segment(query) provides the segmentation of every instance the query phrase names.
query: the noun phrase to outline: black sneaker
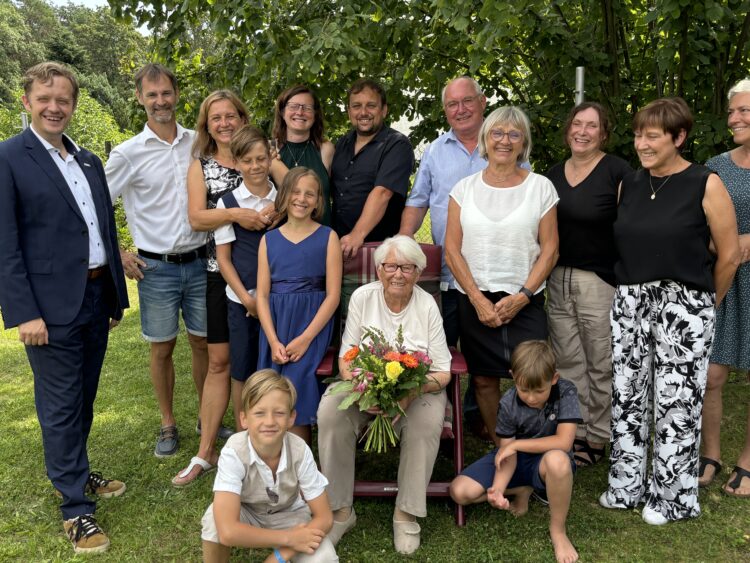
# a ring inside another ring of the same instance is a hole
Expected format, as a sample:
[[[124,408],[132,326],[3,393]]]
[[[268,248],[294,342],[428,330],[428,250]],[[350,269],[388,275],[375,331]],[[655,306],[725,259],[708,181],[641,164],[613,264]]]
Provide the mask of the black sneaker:
[[[173,455],[177,452],[179,445],[179,440],[178,431],[176,426],[167,426],[160,429],[154,453],[155,457],[168,457]]]
[[[72,543],[75,553],[80,554],[88,554],[106,552],[110,544],[110,540],[102,530],[95,520],[94,516],[89,514],[76,517],[63,522],[64,529],[66,534]]]

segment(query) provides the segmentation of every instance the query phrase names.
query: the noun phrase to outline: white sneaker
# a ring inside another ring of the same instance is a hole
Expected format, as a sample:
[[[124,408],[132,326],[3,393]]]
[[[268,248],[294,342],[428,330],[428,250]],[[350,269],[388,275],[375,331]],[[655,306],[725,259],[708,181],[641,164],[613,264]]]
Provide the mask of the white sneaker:
[[[659,512],[647,506],[645,506],[642,512],[642,519],[647,523],[655,526],[659,526],[667,524],[669,520]]]
[[[612,504],[609,501],[607,497],[607,491],[601,494],[598,500],[599,504],[603,507],[609,509],[627,509],[627,507],[622,505]]]

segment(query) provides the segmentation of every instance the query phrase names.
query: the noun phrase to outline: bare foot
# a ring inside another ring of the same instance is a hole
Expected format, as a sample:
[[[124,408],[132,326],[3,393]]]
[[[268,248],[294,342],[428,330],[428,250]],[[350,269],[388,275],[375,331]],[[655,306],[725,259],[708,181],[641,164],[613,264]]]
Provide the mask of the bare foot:
[[[554,550],[557,563],[574,563],[579,559],[579,555],[567,536],[564,532],[550,532],[550,535]]]
[[[529,500],[533,491],[533,487],[521,487],[516,490],[514,500],[510,503],[509,510],[514,516],[519,517],[524,515],[528,512]]]

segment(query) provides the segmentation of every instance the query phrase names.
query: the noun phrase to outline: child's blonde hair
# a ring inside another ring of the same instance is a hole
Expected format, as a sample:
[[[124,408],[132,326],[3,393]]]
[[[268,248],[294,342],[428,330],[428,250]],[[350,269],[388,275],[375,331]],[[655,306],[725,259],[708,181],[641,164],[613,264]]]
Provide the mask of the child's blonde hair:
[[[278,390],[287,394],[289,399],[289,412],[293,411],[296,403],[297,394],[293,384],[288,378],[281,375],[276,371],[272,369],[263,369],[257,371],[250,376],[243,386],[241,398],[244,411],[248,411],[260,401],[265,396],[274,390]]]
[[[296,186],[300,179],[307,176],[314,179],[318,187],[318,194],[316,206],[311,215],[312,219],[319,221],[323,214],[324,208],[323,190],[320,179],[315,171],[307,167],[299,166],[291,169],[286,175],[283,181],[275,201],[275,206],[277,211],[282,219],[288,215],[288,210],[292,191]]]
[[[551,382],[556,372],[556,366],[555,357],[551,347],[546,340],[531,340],[523,342],[516,347],[511,358],[511,370],[514,381],[523,385],[531,390],[539,389],[545,384]]]

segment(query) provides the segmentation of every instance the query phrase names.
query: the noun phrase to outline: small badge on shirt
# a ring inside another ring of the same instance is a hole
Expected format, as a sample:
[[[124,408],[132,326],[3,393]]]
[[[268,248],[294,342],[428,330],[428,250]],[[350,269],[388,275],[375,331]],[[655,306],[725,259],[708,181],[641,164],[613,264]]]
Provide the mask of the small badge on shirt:
[[[89,163],[85,162],[83,162],[83,166],[87,167],[91,167],[91,165]]]
[[[554,412],[549,415],[548,420],[553,421],[556,419],[556,414]]]

